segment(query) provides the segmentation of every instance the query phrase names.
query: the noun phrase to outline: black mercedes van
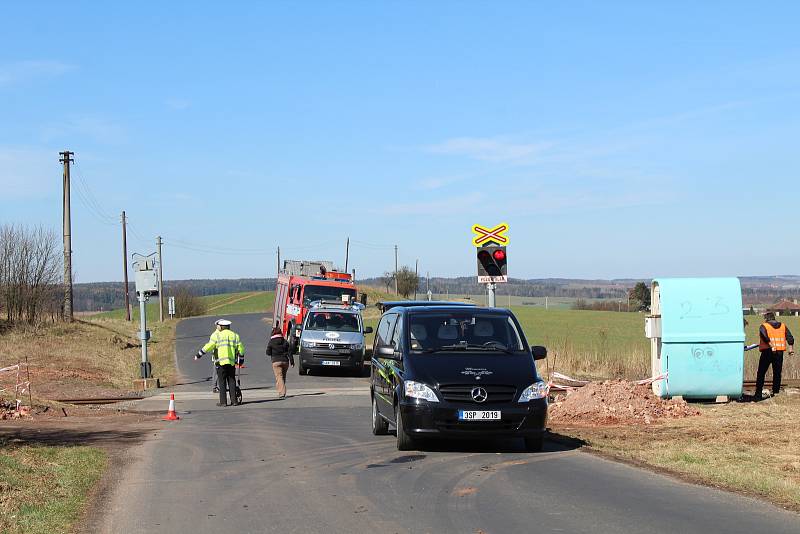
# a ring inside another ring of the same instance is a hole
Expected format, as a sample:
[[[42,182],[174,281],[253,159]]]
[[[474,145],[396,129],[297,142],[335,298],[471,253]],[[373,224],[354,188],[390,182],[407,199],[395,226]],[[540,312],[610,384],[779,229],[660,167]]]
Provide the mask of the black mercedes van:
[[[547,386],[537,373],[535,361],[547,357],[545,347],[530,347],[516,318],[510,310],[445,304],[428,306],[393,306],[381,317],[374,340],[371,377],[372,429],[375,436],[388,434],[390,425],[396,426],[398,450],[414,449],[416,441],[427,437],[464,437],[516,436],[524,438],[527,450],[539,451],[542,447],[547,415]]]

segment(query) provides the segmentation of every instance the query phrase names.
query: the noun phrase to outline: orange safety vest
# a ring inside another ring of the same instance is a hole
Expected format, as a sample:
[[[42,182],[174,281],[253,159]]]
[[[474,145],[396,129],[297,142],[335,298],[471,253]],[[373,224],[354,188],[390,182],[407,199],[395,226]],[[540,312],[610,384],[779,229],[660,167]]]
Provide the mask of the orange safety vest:
[[[780,328],[775,328],[766,321],[762,326],[764,327],[768,337],[769,341],[767,344],[763,339],[760,339],[759,350],[771,350],[775,352],[780,352],[785,351],[787,347],[786,330],[786,324],[781,324]]]

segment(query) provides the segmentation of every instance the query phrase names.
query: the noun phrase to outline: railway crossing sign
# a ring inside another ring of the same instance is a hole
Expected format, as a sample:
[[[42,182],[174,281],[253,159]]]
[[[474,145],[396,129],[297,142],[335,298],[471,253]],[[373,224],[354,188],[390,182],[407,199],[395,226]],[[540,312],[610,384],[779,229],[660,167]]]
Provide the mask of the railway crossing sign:
[[[508,281],[507,272],[507,252],[509,223],[501,223],[491,227],[476,224],[472,226],[473,237],[472,242],[477,249],[476,253],[477,261],[478,283],[488,284],[490,306],[494,306],[494,291],[497,283],[503,283]]]
[[[509,229],[509,225],[506,223],[501,223],[493,227],[486,227],[476,224],[472,226],[472,231],[475,235],[472,240],[473,245],[477,247],[481,247],[493,244],[500,246],[505,246],[509,244],[509,240],[507,233]]]

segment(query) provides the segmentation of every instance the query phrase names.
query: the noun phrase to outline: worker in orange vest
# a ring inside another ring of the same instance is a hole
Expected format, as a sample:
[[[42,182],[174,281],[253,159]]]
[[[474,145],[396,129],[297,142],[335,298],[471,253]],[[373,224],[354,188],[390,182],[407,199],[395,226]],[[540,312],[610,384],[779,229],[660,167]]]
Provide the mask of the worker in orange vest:
[[[759,328],[760,338],[759,349],[761,353],[758,368],[754,400],[762,400],[762,390],[767,370],[772,366],[773,378],[773,386],[772,395],[778,395],[780,388],[783,357],[788,345],[789,355],[794,355],[794,338],[786,325],[776,320],[775,314],[767,311],[764,315],[765,322]]]

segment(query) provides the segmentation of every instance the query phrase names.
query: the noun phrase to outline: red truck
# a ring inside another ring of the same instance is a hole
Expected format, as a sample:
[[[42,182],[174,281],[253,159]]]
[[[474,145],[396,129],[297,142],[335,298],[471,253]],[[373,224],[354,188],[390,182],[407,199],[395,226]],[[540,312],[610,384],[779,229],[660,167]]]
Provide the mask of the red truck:
[[[273,325],[281,328],[283,334],[288,340],[292,352],[296,351],[299,340],[298,327],[302,326],[306,314],[312,302],[323,300],[331,300],[342,301],[345,296],[349,302],[356,302],[357,291],[350,274],[334,271],[329,266],[331,262],[304,262],[287,260],[284,264],[284,268],[277,278]]]

